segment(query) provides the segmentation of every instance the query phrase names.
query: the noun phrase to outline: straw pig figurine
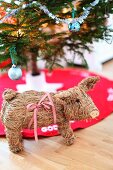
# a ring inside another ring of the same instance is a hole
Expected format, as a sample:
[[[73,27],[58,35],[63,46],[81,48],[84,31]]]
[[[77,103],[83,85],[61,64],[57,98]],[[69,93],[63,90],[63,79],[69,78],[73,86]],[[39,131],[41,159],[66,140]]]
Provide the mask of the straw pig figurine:
[[[78,85],[68,89],[69,90],[60,91],[55,94],[51,93],[49,94],[47,93],[34,91],[32,90],[21,93],[15,91],[11,89],[6,89],[3,94],[3,101],[1,113],[1,118],[6,130],[6,137],[8,141],[9,147],[12,152],[16,153],[23,150],[22,137],[22,136],[21,132],[23,128],[28,128],[34,129],[35,137],[37,141],[36,131],[36,128],[39,127],[47,126],[51,124],[55,123],[59,126],[58,127],[59,132],[64,139],[66,144],[69,145],[73,144],[75,139],[73,131],[70,126],[69,121],[72,120],[76,120],[93,119],[99,116],[99,112],[97,108],[90,97],[86,94],[87,91],[93,88],[93,87],[99,79],[99,77],[97,76],[92,76],[82,80]]]

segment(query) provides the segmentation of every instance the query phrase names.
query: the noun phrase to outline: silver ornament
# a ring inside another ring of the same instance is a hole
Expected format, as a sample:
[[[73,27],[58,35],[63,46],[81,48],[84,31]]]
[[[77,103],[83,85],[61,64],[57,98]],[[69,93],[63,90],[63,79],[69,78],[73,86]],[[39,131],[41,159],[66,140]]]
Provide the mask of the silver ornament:
[[[18,66],[14,65],[11,65],[13,66],[9,69],[8,74],[8,75],[11,80],[17,80],[21,78],[22,76],[22,71]]]

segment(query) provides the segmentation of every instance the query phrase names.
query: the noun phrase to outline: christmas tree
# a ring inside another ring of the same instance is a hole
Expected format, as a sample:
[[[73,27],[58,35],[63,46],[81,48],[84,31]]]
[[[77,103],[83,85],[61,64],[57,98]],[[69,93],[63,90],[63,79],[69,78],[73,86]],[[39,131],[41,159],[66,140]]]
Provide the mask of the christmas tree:
[[[4,61],[9,61],[9,58],[12,58],[12,62],[15,64],[22,65],[22,66],[27,65],[30,69],[33,75],[40,73],[35,62],[40,59],[47,61],[46,62],[46,66],[50,69],[60,65],[60,61],[63,57],[66,61],[64,49],[65,47],[69,50],[79,55],[84,58],[83,50],[91,50],[89,43],[92,44],[94,40],[105,39],[109,40],[110,36],[111,29],[105,25],[108,17],[109,13],[113,13],[113,1],[100,0],[98,4],[93,6],[93,4],[91,8],[91,4],[95,0],[81,0],[77,1],[67,0],[39,0],[35,1],[27,0],[0,0],[0,62],[1,63]],[[58,22],[60,21],[56,18],[64,19],[65,21],[69,20],[73,17],[78,18],[83,15],[83,11],[87,10],[90,6],[91,9],[83,23],[81,25],[78,25],[78,31],[69,30],[71,26],[67,23]],[[4,66],[9,66],[12,64],[9,62]]]

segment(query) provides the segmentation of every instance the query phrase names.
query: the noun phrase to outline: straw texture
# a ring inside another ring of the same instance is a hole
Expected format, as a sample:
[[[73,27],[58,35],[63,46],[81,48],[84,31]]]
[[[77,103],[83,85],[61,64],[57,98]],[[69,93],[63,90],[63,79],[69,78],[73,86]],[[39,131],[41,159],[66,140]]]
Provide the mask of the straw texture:
[[[64,140],[67,145],[70,145],[74,143],[75,137],[69,123],[70,120],[76,120],[91,119],[97,117],[99,114],[99,112],[92,100],[86,93],[89,90],[94,86],[99,79],[99,77],[92,76],[81,81],[78,85],[79,86],[74,86],[74,87],[64,91],[60,91],[55,94],[54,93],[50,93],[56,112],[56,122],[58,126],[58,129],[61,135],[65,140]],[[45,93],[44,92],[40,92],[34,91],[32,90],[21,93],[19,93],[11,89],[6,89],[8,90],[5,90],[2,96],[3,96],[3,101],[1,113],[1,118],[6,130],[6,136],[8,141],[9,147],[12,152],[16,153],[23,150],[22,137],[21,132],[23,128],[28,128],[29,123],[33,116],[34,112],[35,111],[28,111],[27,106],[27,105],[32,103],[37,104]],[[47,126],[54,123],[54,120],[52,112],[52,108],[46,109],[43,106],[38,110],[37,115],[37,123],[38,127],[40,127]],[[44,102],[48,102],[48,98],[46,98]],[[31,127],[32,129],[34,126],[34,122]]]

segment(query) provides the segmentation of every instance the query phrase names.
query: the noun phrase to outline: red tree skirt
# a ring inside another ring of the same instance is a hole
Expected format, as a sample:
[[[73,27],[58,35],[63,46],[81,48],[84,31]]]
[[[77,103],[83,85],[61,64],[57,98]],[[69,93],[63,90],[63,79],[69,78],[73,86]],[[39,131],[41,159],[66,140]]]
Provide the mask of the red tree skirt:
[[[87,127],[95,124],[106,117],[113,112],[113,81],[111,81],[101,76],[100,77],[100,82],[97,83],[95,87],[92,91],[88,92],[89,94],[92,98],[94,102],[100,111],[100,114],[97,120],[96,119],[88,121],[87,123],[84,119],[84,121],[73,121],[72,120],[71,125],[73,129],[81,128],[85,128]],[[97,74],[95,74],[85,70],[73,69],[57,69],[53,71],[51,75],[45,70],[46,76],[46,81],[52,83],[52,82],[57,83],[63,83],[63,88],[59,90],[64,90],[74,86],[84,78],[89,76],[93,76]],[[15,81],[13,81],[8,78],[7,74],[0,77],[0,106],[2,102],[2,93],[5,89],[6,88],[11,88],[16,90],[16,85],[19,84],[25,84],[25,80],[24,75],[21,80]],[[51,126],[39,128],[38,131],[38,135],[45,136],[51,136],[58,135],[57,126],[58,125],[49,125]],[[34,137],[34,132],[33,130],[25,129],[22,131],[24,137]],[[0,134],[1,136],[5,135],[4,128],[1,122],[0,123]],[[37,87],[38,89],[38,84]]]

